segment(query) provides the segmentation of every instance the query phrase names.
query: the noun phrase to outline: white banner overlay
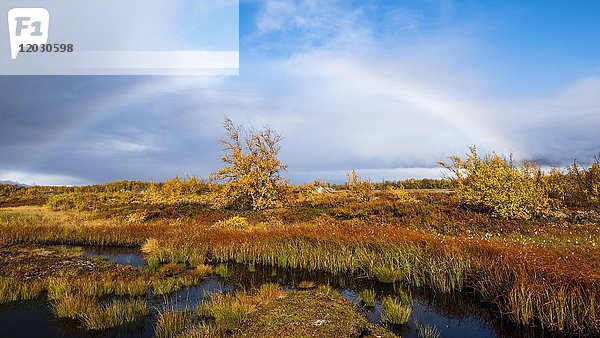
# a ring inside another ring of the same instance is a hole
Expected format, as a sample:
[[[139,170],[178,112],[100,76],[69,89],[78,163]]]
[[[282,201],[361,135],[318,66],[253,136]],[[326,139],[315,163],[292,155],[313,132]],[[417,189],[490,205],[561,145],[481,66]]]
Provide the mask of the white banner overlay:
[[[0,4],[0,9],[7,21],[0,20],[0,75],[239,75],[239,0],[31,0],[3,0]]]

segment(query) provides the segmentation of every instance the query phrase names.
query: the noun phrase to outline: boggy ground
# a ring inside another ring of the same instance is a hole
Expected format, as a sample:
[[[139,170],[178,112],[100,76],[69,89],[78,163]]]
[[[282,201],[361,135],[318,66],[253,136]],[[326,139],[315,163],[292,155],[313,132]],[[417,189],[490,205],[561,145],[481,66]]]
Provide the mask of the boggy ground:
[[[396,336],[385,329],[371,323],[356,311],[356,306],[343,299],[334,291],[326,292],[318,290],[316,291],[300,291],[288,293],[285,297],[275,300],[268,306],[250,315],[240,326],[244,329],[235,336],[242,337],[329,337],[333,338],[342,337],[392,337]]]
[[[138,321],[151,312],[145,296],[170,293],[182,287],[198,284],[203,278],[212,273],[212,268],[204,264],[202,273],[198,272],[198,268],[173,264],[165,265],[152,273],[148,267],[137,268],[108,263],[98,258],[88,258],[80,248],[16,244],[12,245],[5,244],[0,249],[0,303],[36,298],[42,292],[47,292],[51,308],[56,317],[78,320],[86,330],[103,330]],[[304,291],[284,291],[275,285],[267,284],[255,291],[240,291],[232,295],[215,294],[200,306],[207,308],[201,315],[172,310],[161,310],[153,315],[158,318],[155,334],[160,337],[185,336],[210,336],[218,337],[228,335],[239,337],[395,337],[384,328],[371,323],[360,313],[355,305],[345,300],[334,290],[326,286]],[[182,321],[161,320],[161,318],[188,316]],[[196,279],[186,278],[195,274]],[[32,289],[31,293],[21,292]],[[228,299],[219,302],[215,299]],[[200,307],[196,312],[201,313]]]
[[[58,246],[54,247],[30,245],[4,245],[0,247],[0,274],[4,277],[12,277],[24,281],[42,281],[48,278],[63,275],[84,275],[93,272],[101,272],[107,269],[107,264],[102,261],[89,258],[83,255],[81,250],[70,249]]]
[[[213,210],[201,195],[196,200],[150,203],[132,193],[124,195],[70,193],[51,209],[38,203],[39,199],[4,201],[5,205],[21,205],[0,209],[1,241],[12,245],[18,243],[92,245],[141,246],[147,243],[149,264],[158,270],[173,263],[188,267],[216,261],[233,261],[356,274],[381,280],[429,287],[437,292],[469,292],[517,324],[585,335],[596,335],[600,329],[600,216],[595,208],[561,209],[541,221],[519,221],[501,220],[457,205],[451,193],[415,191],[399,196],[379,190],[364,201],[343,192],[303,195],[300,191],[289,207],[264,211]],[[82,211],[68,205],[85,205]]]

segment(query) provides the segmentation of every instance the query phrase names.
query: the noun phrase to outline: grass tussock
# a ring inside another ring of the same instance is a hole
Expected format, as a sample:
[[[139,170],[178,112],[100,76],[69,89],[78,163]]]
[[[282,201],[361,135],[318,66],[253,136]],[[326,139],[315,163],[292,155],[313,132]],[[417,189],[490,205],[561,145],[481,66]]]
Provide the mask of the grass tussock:
[[[382,300],[381,315],[381,321],[385,323],[400,325],[408,323],[409,318],[412,311],[412,306],[407,304],[392,297],[386,297]]]
[[[159,311],[155,328],[155,333],[157,338],[170,338],[178,336],[189,329],[194,325],[194,321],[192,313],[185,311],[165,310],[167,311]]]
[[[371,289],[364,289],[359,292],[359,297],[361,301],[366,307],[373,308],[375,307],[376,297],[375,290]]]
[[[441,330],[439,329],[434,325],[429,324],[427,325],[423,325],[418,322],[419,321],[415,319],[414,321],[417,333],[419,338],[440,338],[441,336]]]
[[[404,275],[402,271],[396,268],[392,268],[384,266],[380,266],[373,269],[373,273],[381,283],[393,283],[404,280]]]
[[[193,325],[177,335],[176,338],[217,338],[222,336],[216,328],[212,325],[205,323],[201,323]]]
[[[317,293],[325,297],[338,297],[340,296],[339,292],[330,286],[330,285],[321,284],[317,286]]]
[[[226,278],[231,277],[232,273],[229,269],[227,265],[228,264],[218,264],[214,270],[214,272],[215,274],[222,278]]]
[[[90,297],[78,295],[68,295],[60,299],[54,301],[52,306],[53,312],[57,317],[75,319],[83,317],[84,314],[89,313],[99,306],[96,300]]]
[[[210,266],[201,266],[200,268],[186,269],[174,263],[163,266],[160,273],[118,267],[118,268],[77,277],[50,277],[47,283],[48,299],[57,300],[68,296],[77,294],[89,297],[99,297],[111,295],[136,297],[145,296],[148,292],[152,292],[156,295],[163,295],[172,293],[182,288],[199,284],[205,279],[210,270]]]
[[[234,294],[213,294],[211,297],[210,302],[206,309],[201,312],[208,313],[214,319],[215,325],[221,332],[232,332],[239,328],[248,315],[256,309],[256,303],[247,293],[237,292]]]
[[[180,283],[179,279],[175,278],[154,278],[151,283],[154,295],[164,295],[172,293],[182,288],[183,285]]]
[[[227,294],[217,293],[211,295],[209,300],[199,305],[196,312],[202,317],[211,317],[214,321],[215,327],[220,333],[234,332],[238,329],[251,313],[255,312],[259,306],[266,306],[276,300],[284,298],[288,295],[276,284],[264,284],[252,294],[242,291]]]
[[[286,293],[281,288],[278,284],[272,283],[268,283],[262,285],[253,296],[254,301],[258,304],[268,304],[273,301],[277,299],[286,298]]]
[[[61,277],[53,277],[48,280],[48,298],[56,300],[76,293],[91,297],[98,297],[108,295],[118,295],[141,296],[146,294],[150,287],[146,276],[142,275],[124,276],[123,272],[115,271],[106,271],[104,272],[75,278]]]
[[[141,250],[143,253],[149,255],[154,253],[157,252],[160,247],[158,240],[154,238],[148,238],[145,243],[142,245]]]
[[[138,320],[147,315],[149,312],[147,304],[144,299],[133,299],[129,300],[114,300],[106,304],[91,308],[80,316],[86,328],[92,330],[101,330],[115,327]]]
[[[204,264],[200,264],[196,266],[196,267],[193,271],[193,273],[200,277],[204,278],[205,277],[209,275],[213,272],[213,267],[209,265]]]
[[[55,315],[62,318],[76,319],[81,320],[85,327],[90,330],[102,330],[111,328],[139,320],[148,314],[149,310],[145,299],[136,298],[130,299],[116,299],[103,304],[99,303],[95,298],[79,294],[72,294],[53,301],[52,309]]]
[[[301,281],[298,285],[298,289],[311,289],[316,287],[316,283],[314,281],[310,281],[304,280],[305,281]]]

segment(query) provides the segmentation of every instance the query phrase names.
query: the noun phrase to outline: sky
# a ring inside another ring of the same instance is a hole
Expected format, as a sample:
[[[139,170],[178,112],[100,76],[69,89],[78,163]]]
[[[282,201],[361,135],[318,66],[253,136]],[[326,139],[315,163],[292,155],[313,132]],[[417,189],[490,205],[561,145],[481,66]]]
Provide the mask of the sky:
[[[452,155],[464,155],[473,144],[482,152],[512,153],[519,160],[532,160],[543,166],[563,166],[576,159],[586,164],[600,151],[600,1],[471,1],[429,0],[412,1],[296,0],[241,0],[240,5],[240,76],[127,77],[119,76],[0,76],[0,179],[33,184],[74,185],[99,183],[122,179],[159,180],[188,174],[206,177],[220,166],[221,148],[217,140],[223,135],[221,122],[226,115],[242,125],[257,127],[269,126],[284,135],[280,157],[290,167],[284,175],[297,184],[319,178],[337,183],[345,180],[345,173],[355,168],[363,177],[376,181],[428,177],[439,178],[443,171],[436,163]]]

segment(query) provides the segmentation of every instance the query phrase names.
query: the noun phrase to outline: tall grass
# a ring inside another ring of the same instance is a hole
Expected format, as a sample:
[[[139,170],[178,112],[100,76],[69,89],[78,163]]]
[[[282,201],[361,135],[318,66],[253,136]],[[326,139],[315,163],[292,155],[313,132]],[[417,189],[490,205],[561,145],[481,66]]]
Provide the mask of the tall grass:
[[[81,317],[86,328],[93,330],[101,330],[123,325],[123,324],[133,322],[147,315],[149,312],[147,304],[144,299],[134,299],[130,300],[114,300],[109,303],[95,307],[89,308]]]
[[[48,279],[48,295],[49,299],[60,299],[70,294],[78,293],[90,297],[95,297],[113,294],[116,295],[123,295],[138,296],[145,295],[150,286],[146,276],[142,275],[136,276],[123,276],[119,274],[105,271],[101,273],[76,278],[58,277],[52,277]]]
[[[155,333],[157,338],[170,338],[175,337],[181,334],[193,325],[194,321],[191,313],[186,311],[164,310],[166,311],[159,311],[157,318],[157,321],[155,329]]]
[[[41,280],[36,280],[24,282],[12,277],[0,277],[0,304],[6,303],[19,300],[28,300],[37,297],[41,291],[45,288],[45,283]]]
[[[145,299],[136,298],[132,299],[117,299],[101,304],[94,298],[80,294],[70,294],[53,301],[52,308],[55,315],[63,318],[80,319],[86,328],[92,330],[102,330],[118,326],[138,320],[147,315],[149,310]]]
[[[476,292],[482,299],[496,303],[499,311],[518,323],[526,325],[534,324],[557,330],[599,330],[600,322],[595,314],[599,311],[600,297],[594,284],[573,281],[565,271],[556,277],[557,268],[542,269],[542,265],[518,271],[529,262],[521,260],[530,255],[526,250],[510,255],[498,253],[507,251],[505,244],[501,247],[466,239],[460,246],[422,246],[415,242],[371,241],[331,239],[326,240],[305,235],[281,235],[274,237],[257,237],[252,241],[237,242],[226,245],[216,244],[208,249],[207,257],[217,261],[229,261],[313,270],[320,270],[335,273],[364,273],[369,276],[377,276],[380,280],[406,283],[417,287],[426,286],[440,292],[460,292],[466,287]],[[227,275],[225,265],[220,265],[215,272]],[[164,251],[178,251],[177,246],[167,246]],[[554,263],[546,251],[545,262]],[[519,285],[523,286],[522,292],[514,287]],[[534,287],[541,282],[543,287]],[[539,273],[545,276],[542,280]]]
[[[52,308],[55,315],[62,318],[67,318],[74,319],[82,317],[83,315],[94,310],[90,310],[99,306],[97,302],[94,298],[78,295],[68,295],[64,297],[53,302]]]
[[[177,270],[177,274],[168,276],[156,275],[147,272],[135,270],[128,270],[128,273],[109,271],[104,271],[84,276],[71,278],[65,277],[50,277],[47,282],[48,298],[52,300],[61,299],[69,295],[78,294],[89,297],[97,297],[109,295],[124,296],[142,296],[151,291],[156,295],[162,295],[172,293],[182,288],[198,284],[205,279],[210,267],[206,266],[202,266],[199,268],[188,270]]]
[[[5,223],[0,222],[2,240],[8,243],[44,243],[142,246],[149,237],[157,241],[147,259],[157,272],[163,264],[176,263],[185,266],[232,261],[254,265],[260,264],[281,267],[354,274],[418,286],[426,286],[438,292],[458,292],[466,288],[484,301],[495,304],[497,311],[517,323],[582,334],[597,334],[600,330],[600,303],[598,266],[600,262],[596,234],[588,225],[561,224],[556,226],[532,222],[495,220],[484,214],[460,208],[452,202],[452,196],[420,195],[414,202],[399,203],[385,192],[373,191],[369,201],[358,203],[346,201],[346,197],[331,193],[319,194],[311,204],[299,205],[307,211],[289,210],[243,214],[251,224],[268,216],[279,215],[286,226],[248,231],[213,229],[209,226],[219,219],[229,219],[235,214],[225,211],[203,213],[188,224],[157,220],[155,224],[126,224],[109,220],[77,218],[58,220],[51,217],[30,217],[10,216]],[[557,238],[559,245],[538,245],[527,242],[534,230],[540,229],[540,239]],[[50,283],[48,287],[51,298],[70,293],[69,287]],[[191,278],[185,277],[178,281],[168,281],[166,287],[156,286],[160,293],[191,282]],[[114,287],[89,287],[102,293],[125,293]],[[569,232],[588,235],[587,244],[573,244],[582,237],[570,236]],[[361,215],[358,220],[345,218],[356,212]],[[144,287],[140,286],[128,292],[138,295]],[[148,290],[156,288],[150,280]],[[10,295],[15,291],[0,291]],[[322,216],[313,216],[315,211]]]

